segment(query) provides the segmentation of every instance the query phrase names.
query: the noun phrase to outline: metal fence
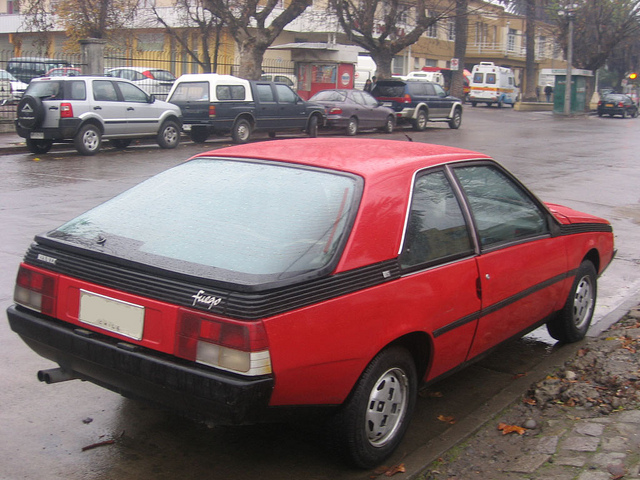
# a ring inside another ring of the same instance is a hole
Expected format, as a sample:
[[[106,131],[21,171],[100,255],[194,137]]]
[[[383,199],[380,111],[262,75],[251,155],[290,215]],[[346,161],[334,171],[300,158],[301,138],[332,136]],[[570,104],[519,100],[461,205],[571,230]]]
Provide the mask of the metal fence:
[[[104,56],[104,65],[105,71],[111,68],[129,66],[156,68],[171,71],[176,77],[188,73],[204,73],[205,69],[188,55],[177,52],[166,53],[161,51],[128,53],[127,51],[107,49]],[[82,69],[83,65],[81,55],[61,53],[49,56],[37,51],[22,51],[20,57],[50,58],[69,65]],[[219,55],[215,61],[212,60],[212,71],[216,73],[237,75],[240,65],[236,57]],[[291,61],[269,58],[264,60],[262,67],[263,73],[295,74],[295,64]],[[12,122],[15,117],[15,102],[8,100],[4,105],[0,105],[0,123]],[[11,59],[17,57],[13,50],[0,50],[0,69],[6,71]],[[37,76],[43,76],[47,71],[40,71]]]

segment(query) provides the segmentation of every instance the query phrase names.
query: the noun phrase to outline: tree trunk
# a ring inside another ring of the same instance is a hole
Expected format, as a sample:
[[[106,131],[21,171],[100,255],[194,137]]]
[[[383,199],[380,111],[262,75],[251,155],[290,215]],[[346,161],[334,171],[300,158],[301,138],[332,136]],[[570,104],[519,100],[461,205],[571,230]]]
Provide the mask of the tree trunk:
[[[390,52],[386,51],[375,50],[371,50],[369,53],[376,64],[376,80],[387,79],[392,79],[392,66],[393,56]]]
[[[535,59],[535,44],[536,22],[536,0],[526,0],[526,28],[525,32],[526,42],[526,57],[525,80],[525,90],[522,94],[525,102],[533,102],[537,101],[536,90],[537,82],[536,78],[537,74]]]
[[[262,74],[262,60],[267,47],[263,47],[256,44],[255,39],[249,38],[239,45],[239,59],[240,63],[237,75],[242,78],[250,80],[258,80]]]
[[[454,57],[458,59],[459,66],[457,71],[452,72],[451,84],[450,89],[451,95],[455,96],[464,100],[464,74],[466,50],[468,33],[468,18],[467,14],[468,6],[468,0],[456,0],[455,32]]]

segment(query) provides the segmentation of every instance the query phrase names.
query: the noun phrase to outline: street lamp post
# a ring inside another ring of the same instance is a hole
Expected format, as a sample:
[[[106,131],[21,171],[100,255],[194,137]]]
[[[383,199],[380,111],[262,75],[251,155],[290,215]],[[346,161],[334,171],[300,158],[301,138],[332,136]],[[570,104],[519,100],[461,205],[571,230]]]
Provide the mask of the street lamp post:
[[[571,102],[572,80],[573,35],[573,29],[574,11],[570,9],[564,12],[566,13],[568,20],[568,36],[567,57],[566,80],[565,87],[564,110],[564,115],[571,115]]]

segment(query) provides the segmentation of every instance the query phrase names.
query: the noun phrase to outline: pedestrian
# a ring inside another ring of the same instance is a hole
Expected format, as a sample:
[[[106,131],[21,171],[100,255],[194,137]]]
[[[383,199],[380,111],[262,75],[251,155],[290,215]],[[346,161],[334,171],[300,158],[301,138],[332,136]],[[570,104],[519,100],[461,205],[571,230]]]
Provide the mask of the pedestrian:
[[[537,86],[536,87],[536,91],[535,89],[536,95],[536,101],[539,102],[540,100],[540,96],[541,90],[539,85]]]
[[[546,98],[546,102],[549,103],[551,102],[551,96],[553,92],[553,89],[550,84],[547,84],[544,89],[544,91]]]
[[[366,92],[371,92],[372,88],[372,83],[371,79],[367,79],[365,82],[365,84],[363,90]]]

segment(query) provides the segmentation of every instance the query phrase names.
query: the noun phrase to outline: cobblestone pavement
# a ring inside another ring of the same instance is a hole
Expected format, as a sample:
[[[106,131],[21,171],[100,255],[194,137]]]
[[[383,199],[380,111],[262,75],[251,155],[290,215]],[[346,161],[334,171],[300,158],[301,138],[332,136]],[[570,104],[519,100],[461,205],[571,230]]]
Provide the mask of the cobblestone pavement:
[[[499,414],[468,439],[450,450],[425,470],[420,478],[426,480],[640,480],[640,305],[631,311],[609,329],[580,348],[575,357],[556,371],[550,372],[546,379],[533,385],[527,394],[516,403]]]

